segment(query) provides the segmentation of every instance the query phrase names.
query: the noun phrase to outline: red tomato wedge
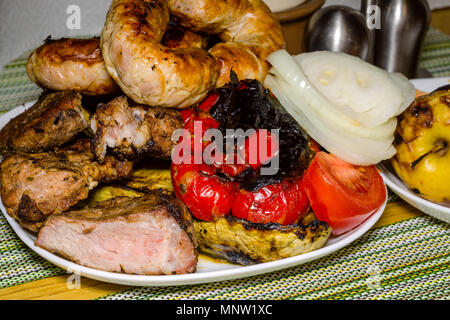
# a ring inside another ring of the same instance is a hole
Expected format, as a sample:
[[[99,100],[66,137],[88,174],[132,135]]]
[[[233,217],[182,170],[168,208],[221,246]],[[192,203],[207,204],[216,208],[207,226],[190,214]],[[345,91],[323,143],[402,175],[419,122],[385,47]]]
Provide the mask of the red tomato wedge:
[[[374,166],[358,166],[347,163],[340,159],[332,155],[325,152],[318,152],[303,176],[304,187],[309,199],[311,207],[318,219],[326,222],[332,227],[334,235],[338,235],[346,232],[358,226],[377,210],[384,202],[386,198],[386,189],[383,180]]]

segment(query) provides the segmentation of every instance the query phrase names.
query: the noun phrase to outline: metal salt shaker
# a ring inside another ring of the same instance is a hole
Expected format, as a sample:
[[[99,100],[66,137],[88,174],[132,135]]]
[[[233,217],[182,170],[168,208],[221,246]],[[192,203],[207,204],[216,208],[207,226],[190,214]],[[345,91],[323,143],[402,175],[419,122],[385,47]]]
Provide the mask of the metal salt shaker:
[[[367,27],[365,17],[362,13],[349,7],[336,5],[323,8],[316,12],[310,19],[307,30],[306,39],[306,49],[308,52],[325,50],[337,52],[342,52],[359,57],[364,60],[372,62],[373,50],[373,41],[370,31]]]
[[[374,64],[390,72],[400,72],[409,78],[415,77],[417,70],[419,59],[421,46],[430,22],[430,9],[426,0],[363,0],[362,3],[361,11],[366,14],[368,9],[370,14],[370,6],[378,6],[379,9],[371,7],[379,11],[372,11],[372,17],[375,19],[378,13],[380,19],[379,28],[371,31],[375,33],[375,43]]]

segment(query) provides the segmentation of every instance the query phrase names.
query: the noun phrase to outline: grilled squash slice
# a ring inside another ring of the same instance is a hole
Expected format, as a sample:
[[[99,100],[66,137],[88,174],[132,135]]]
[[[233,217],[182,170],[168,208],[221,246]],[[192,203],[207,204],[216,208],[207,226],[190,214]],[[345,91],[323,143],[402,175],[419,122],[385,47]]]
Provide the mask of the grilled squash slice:
[[[312,251],[321,247],[325,244],[331,233],[331,228],[324,222],[318,221],[311,211],[303,219],[301,223],[284,226],[277,223],[261,224],[235,218],[231,216],[226,216],[211,222],[194,220],[194,225],[199,245],[199,250],[203,253],[227,260],[233,263],[244,265],[249,265],[277,260],[294,256],[304,253]]]

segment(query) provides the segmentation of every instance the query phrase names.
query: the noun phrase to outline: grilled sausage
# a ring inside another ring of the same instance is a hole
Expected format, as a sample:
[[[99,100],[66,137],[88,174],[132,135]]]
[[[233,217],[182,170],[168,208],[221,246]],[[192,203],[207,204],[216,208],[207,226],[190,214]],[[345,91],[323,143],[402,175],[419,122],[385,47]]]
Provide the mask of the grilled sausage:
[[[206,96],[207,92],[215,86],[220,87],[229,81],[231,68],[235,71],[240,79],[254,79],[263,80],[268,70],[268,65],[265,59],[270,53],[284,46],[284,40],[279,22],[261,0],[235,0],[223,1],[201,0],[114,0],[109,10],[101,38],[101,45],[108,71],[126,94],[138,103],[168,107],[184,108],[199,102]],[[209,49],[209,54],[201,50],[173,50],[159,43],[169,20],[169,9],[180,24],[193,30],[218,35],[226,43],[220,43]]]
[[[108,73],[106,69],[100,47],[100,37],[86,39],[77,39],[65,38],[57,40],[46,39],[45,43],[31,53],[26,68],[29,78],[38,85],[53,90],[76,90],[88,95],[94,95],[113,94],[120,90]],[[174,49],[179,48],[195,47],[205,49],[207,42],[205,37],[175,25],[169,25],[165,33],[162,41],[169,47]]]
[[[229,82],[231,68],[237,74],[239,79],[255,79],[263,81],[267,73],[269,65],[265,60],[270,53],[284,47],[285,43],[280,24],[265,3],[261,0],[229,0],[225,1],[203,0],[167,0],[168,6],[171,13],[178,18],[177,21],[182,25],[194,31],[200,31],[212,34],[217,34],[224,42],[214,46],[209,51],[218,61],[220,65],[220,74],[215,86],[220,87]]]
[[[214,58],[205,51],[197,48],[173,49],[161,44],[161,40],[169,22],[169,12],[165,0],[113,0],[101,35],[101,47],[107,70],[124,92],[128,96],[138,103],[156,106],[185,108],[200,101],[214,85],[218,74],[218,66]]]
[[[32,52],[28,60],[26,68],[29,78],[39,86],[55,90],[75,90],[90,95],[99,95],[117,92],[118,88],[107,72],[103,60],[102,54],[99,47],[99,38],[85,39],[70,39],[64,38],[57,40],[46,39],[45,43]]]

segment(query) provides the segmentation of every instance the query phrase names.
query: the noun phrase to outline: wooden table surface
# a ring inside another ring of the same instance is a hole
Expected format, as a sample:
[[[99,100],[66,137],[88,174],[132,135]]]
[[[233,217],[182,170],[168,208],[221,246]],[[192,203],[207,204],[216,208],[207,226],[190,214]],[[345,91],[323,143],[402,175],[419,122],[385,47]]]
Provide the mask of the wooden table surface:
[[[131,287],[106,283],[86,278],[82,278],[80,282],[81,287],[78,289],[68,289],[67,284],[67,279],[69,275],[61,275],[7,288],[0,289],[0,300],[11,299],[92,299],[123,290],[129,289]],[[385,211],[375,227],[382,226],[424,214],[403,201],[388,204]],[[440,30],[450,34],[450,9],[432,11],[432,18],[431,25]]]

